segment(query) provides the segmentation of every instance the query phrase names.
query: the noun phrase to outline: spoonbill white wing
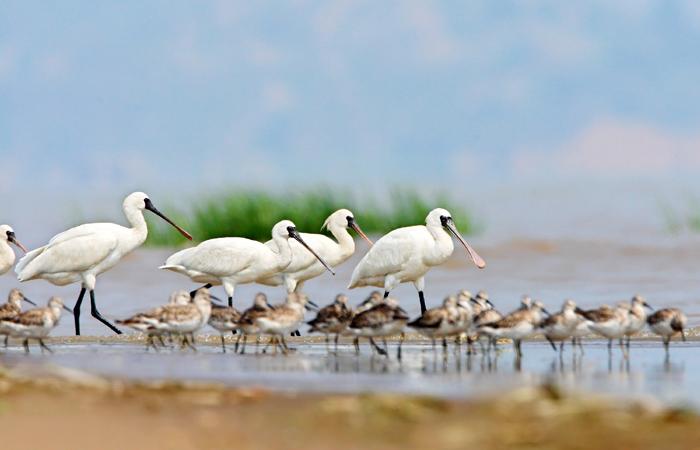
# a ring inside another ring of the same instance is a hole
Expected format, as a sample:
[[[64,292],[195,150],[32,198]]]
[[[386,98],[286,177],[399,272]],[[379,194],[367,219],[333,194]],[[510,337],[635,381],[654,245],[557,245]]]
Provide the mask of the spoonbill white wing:
[[[29,253],[21,259],[16,268],[16,272],[20,281],[26,281],[47,274],[60,274],[78,273],[93,269],[100,273],[99,265],[107,260],[117,248],[119,243],[118,235],[114,234],[114,228],[120,226],[112,224],[91,224],[91,228],[87,226],[76,227],[82,230],[72,229],[58,235],[52,239],[50,243]]]
[[[424,226],[413,226],[394,230],[379,239],[369,250],[355,268],[348,288],[352,288],[373,285],[383,286],[383,278],[388,274],[400,272],[404,267],[415,256],[415,250],[420,246],[422,235],[426,234],[425,238],[430,238]]]
[[[215,277],[225,277],[240,273],[255,262],[263,244],[248,239],[232,237],[234,238],[220,238],[208,240],[195,247],[183,250],[172,255],[166,260],[166,264],[159,268],[178,272],[190,276],[197,274],[204,274]]]

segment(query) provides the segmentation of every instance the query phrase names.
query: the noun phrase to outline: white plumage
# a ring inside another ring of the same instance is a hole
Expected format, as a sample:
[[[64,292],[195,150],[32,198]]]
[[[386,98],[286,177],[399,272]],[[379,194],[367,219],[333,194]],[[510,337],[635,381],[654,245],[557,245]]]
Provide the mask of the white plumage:
[[[304,241],[312,248],[332,267],[336,267],[351,257],[355,251],[355,243],[347,228],[352,228],[371,245],[373,244],[355,221],[353,213],[346,209],[340,209],[329,216],[322,227],[329,229],[336,241],[322,234],[299,233]],[[290,264],[280,273],[268,278],[258,280],[262,285],[277,286],[284,284],[288,293],[301,292],[304,282],[319,276],[325,272],[325,267],[309,252],[299,243],[295,241],[289,241],[292,252],[292,258]],[[275,241],[271,240],[264,244],[274,251],[279,250]]]
[[[283,220],[275,225],[272,230],[272,239],[276,245],[276,249],[254,240],[238,237],[220,238],[208,240],[195,247],[180,251],[170,256],[161,268],[185,275],[194,281],[207,284],[208,286],[223,285],[231,306],[236,285],[253,283],[279,273],[289,265],[292,259],[292,251],[288,238],[294,238],[302,245],[332,273],[330,267],[306,243],[296,230],[294,223],[288,220]]]
[[[458,239],[467,251],[472,261],[480,268],[484,268],[486,263],[459,234],[450,213],[446,209],[438,208],[431,211],[426,218],[426,225],[404,227],[392,231],[377,241],[354,269],[349,289],[366,286],[383,287],[386,295],[399,284],[406,282],[412,282],[418,291],[421,304],[421,311],[425,312],[425,304],[423,295],[424,283],[424,276],[432,267],[444,263],[453,253],[454,247],[451,235]]]
[[[19,280],[23,282],[35,279],[43,279],[60,286],[80,282],[82,286],[81,293],[74,309],[76,334],[80,334],[79,322],[80,306],[86,290],[90,291],[92,303],[92,315],[118,334],[119,330],[102,318],[94,305],[94,292],[97,276],[113,267],[126,255],[142,244],[146,240],[148,232],[143,210],[147,209],[158,215],[171,224],[190,240],[190,235],[171,221],[156,209],[146,194],[139,192],[135,192],[126,197],[123,203],[123,211],[131,227],[126,227],[111,223],[94,223],[77,226],[55,236],[47,244],[28,253],[20,260],[15,269]]]
[[[0,275],[4,274],[10,270],[14,264],[15,260],[15,253],[9,244],[12,243],[26,253],[27,249],[18,241],[12,228],[8,225],[0,225]]]

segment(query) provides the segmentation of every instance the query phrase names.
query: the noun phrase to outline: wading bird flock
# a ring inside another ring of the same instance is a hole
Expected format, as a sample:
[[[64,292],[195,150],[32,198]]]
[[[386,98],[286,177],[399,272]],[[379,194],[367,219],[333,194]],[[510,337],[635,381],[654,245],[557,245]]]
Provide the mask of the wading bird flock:
[[[467,289],[445,298],[441,306],[427,309],[424,296],[425,276],[430,269],[445,262],[454,253],[453,237],[465,248],[469,259],[480,269],[487,264],[462,237],[448,210],[437,208],[428,213],[425,224],[393,230],[374,243],[364,234],[350,210],[342,209],[331,214],[323,225],[336,240],[321,234],[299,233],[291,220],[282,220],[272,227],[272,239],[265,243],[238,237],[212,239],[172,254],[160,268],[184,275],[203,286],[190,292],[179,291],[172,294],[167,304],[116,322],[145,334],[148,348],[158,349],[178,342],[181,347],[194,349],[194,334],[207,324],[220,333],[222,349],[226,351],[225,334],[236,333],[235,351],[243,353],[249,336],[256,339],[256,349],[262,337],[269,337],[266,347],[285,354],[290,350],[285,337],[298,331],[305,323],[305,310],[317,310],[317,316],[308,323],[310,331],[325,334],[327,346],[334,335],[336,352],[340,336],[350,336],[358,354],[360,338],[368,339],[374,353],[388,356],[387,338],[398,336],[397,357],[401,359],[401,346],[406,328],[410,328],[446,349],[450,338],[459,346],[465,342],[471,355],[477,342],[483,352],[490,351],[503,338],[512,340],[517,358],[522,357],[521,341],[537,334],[543,335],[556,351],[562,352],[567,339],[582,350],[581,338],[592,333],[607,339],[609,350],[617,339],[626,358],[631,336],[640,332],[645,325],[662,338],[666,352],[672,336],[679,335],[685,340],[686,316],[678,309],[666,308],[647,315],[645,308],[651,308],[642,297],[636,296],[629,302],[582,311],[572,300],[566,300],[559,312],[550,314],[540,301],[524,296],[519,309],[504,315],[497,311],[484,290],[473,296]],[[136,191],[125,198],[122,208],[130,227],[109,223],[83,224],[56,235],[45,245],[29,252],[18,240],[12,227],[0,225],[0,274],[6,273],[14,265],[15,255],[9,244],[13,244],[27,254],[14,267],[20,282],[42,278],[58,286],[80,283],[81,289],[73,311],[64,306],[60,298],[52,297],[46,306],[22,312],[22,300],[37,306],[15,288],[10,292],[7,303],[0,307],[0,335],[21,339],[27,352],[29,339],[36,340],[43,350],[48,349],[43,340],[57,324],[64,309],[74,314],[75,335],[80,335],[80,310],[85,294],[89,292],[92,316],[119,335],[122,331],[101,315],[97,307],[95,293],[97,276],[113,267],[126,255],[144,243],[149,231],[142,211],[147,210],[159,216],[192,241],[192,236],[157,209],[146,194]],[[349,289],[367,286],[382,287],[384,292],[375,291],[355,308],[350,307],[347,295],[339,294],[333,303],[320,309],[302,291],[305,282],[321,275],[347,260],[355,252],[355,242],[347,229],[352,229],[371,246],[352,273]],[[251,307],[241,312],[234,307],[235,286],[249,283],[284,287],[288,295],[281,304],[270,304],[264,294],[257,294]],[[421,316],[412,320],[390,293],[398,284],[411,282],[418,292]],[[228,299],[228,307],[213,302],[212,287],[222,285]]]

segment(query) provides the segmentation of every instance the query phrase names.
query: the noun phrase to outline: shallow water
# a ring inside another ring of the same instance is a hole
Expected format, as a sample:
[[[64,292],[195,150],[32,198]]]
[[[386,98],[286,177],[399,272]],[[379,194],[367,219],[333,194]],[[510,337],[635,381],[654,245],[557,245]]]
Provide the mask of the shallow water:
[[[611,394],[616,396],[653,398],[672,405],[685,405],[700,409],[700,392],[696,388],[700,380],[700,341],[674,343],[668,360],[659,342],[648,341],[633,342],[628,359],[623,358],[617,347],[610,357],[605,342],[588,340],[585,345],[585,354],[573,354],[567,346],[561,359],[545,342],[528,342],[523,345],[524,356],[518,365],[509,344],[500,345],[498,352],[491,356],[456,354],[451,346],[445,359],[440,347],[435,353],[428,344],[418,343],[405,344],[401,362],[395,358],[395,344],[390,343],[391,359],[372,355],[369,346],[364,345],[358,358],[350,345],[341,345],[337,355],[328,353],[323,344],[298,344],[295,352],[288,355],[256,354],[250,345],[246,354],[221,353],[221,347],[214,345],[200,345],[197,353],[166,349],[157,353],[145,351],[140,344],[53,344],[54,354],[41,355],[35,347],[27,358],[20,347],[10,348],[0,359],[3,364],[10,366],[29,363],[57,365],[109,377],[137,380],[176,380],[215,381],[238,387],[261,387],[281,391],[337,393],[382,392],[420,394],[451,398],[485,396],[515,387],[532,386],[552,381],[566,389]]]

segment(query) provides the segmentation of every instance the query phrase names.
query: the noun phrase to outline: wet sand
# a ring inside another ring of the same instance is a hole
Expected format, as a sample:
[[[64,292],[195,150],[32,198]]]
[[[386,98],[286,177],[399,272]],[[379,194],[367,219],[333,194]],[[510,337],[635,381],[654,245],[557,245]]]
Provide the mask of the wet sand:
[[[0,377],[0,427],[5,445],[14,449],[139,448],[188,449],[214,449],[223,448],[256,449],[270,448],[339,449],[370,448],[374,449],[465,448],[495,449],[506,448],[579,449],[583,448],[696,449],[700,433],[700,418],[689,410],[663,408],[653,403],[634,401],[614,401],[596,396],[567,394],[551,385],[511,390],[495,396],[467,401],[452,401],[428,397],[385,394],[344,395],[280,394],[261,389],[232,388],[217,384],[164,382],[130,383],[109,380],[75,371],[53,370],[31,376],[5,370]]]

